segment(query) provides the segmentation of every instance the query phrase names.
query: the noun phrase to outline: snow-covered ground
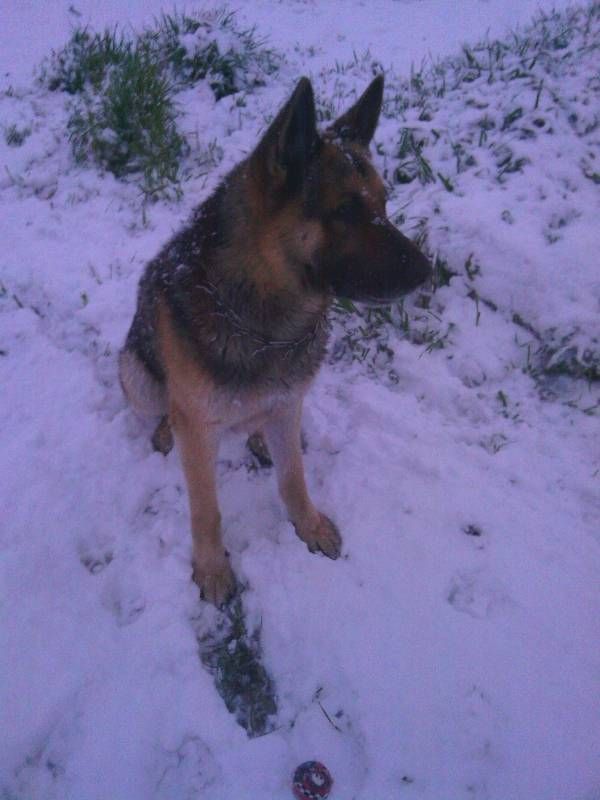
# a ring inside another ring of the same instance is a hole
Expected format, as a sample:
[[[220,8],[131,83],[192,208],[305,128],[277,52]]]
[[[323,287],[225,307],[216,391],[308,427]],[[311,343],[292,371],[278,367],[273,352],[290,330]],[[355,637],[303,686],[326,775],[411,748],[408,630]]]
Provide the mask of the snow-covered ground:
[[[430,54],[448,55],[466,40],[489,32],[495,36],[528,22],[539,8],[565,8],[569,0],[557,0],[551,3],[537,0],[392,0],[239,0],[229,5],[250,25],[256,24],[274,45],[284,50],[297,46],[319,50],[313,56],[319,65],[331,66],[335,59],[348,59],[354,51],[371,46],[376,56],[404,71]],[[35,0],[3,0],[2,50],[0,54],[0,75],[9,74],[12,81],[27,80],[34,65],[47,55],[49,49],[62,46],[75,23],[88,24],[97,29],[119,23],[135,27],[147,24],[162,11],[171,11],[174,4],[151,0],[105,0],[101,3],[85,0],[72,4],[55,0],[41,4]],[[176,5],[187,10],[223,5],[219,3],[195,2]]]
[[[182,128],[199,145],[216,140],[218,155],[213,170],[194,170],[179,202],[142,203],[137,186],[74,164],[66,133],[65,96],[32,84],[30,67],[67,39],[69,22],[147,22],[160,4],[79,3],[77,19],[62,4],[8,4],[0,34],[0,70],[6,75],[0,97],[0,428],[2,435],[0,471],[0,797],[4,800],[289,799],[292,770],[302,761],[319,758],[334,774],[332,799],[379,800],[600,800],[600,453],[598,384],[576,375],[597,376],[600,347],[600,78],[600,7],[589,5],[578,15],[551,17],[514,44],[505,27],[526,22],[540,3],[431,0],[321,3],[306,0],[238,2],[239,14],[287,56],[278,73],[238,105],[234,95],[215,102],[206,85],[181,92]],[[198,637],[216,630],[220,615],[200,601],[190,577],[190,535],[183,476],[176,452],[165,458],[152,452],[146,427],[127,409],[116,378],[116,355],[133,313],[137,280],[145,263],[236,162],[247,153],[300,74],[312,77],[322,116],[343,109],[371,78],[374,60],[387,71],[386,107],[376,138],[375,160],[390,186],[390,213],[438,257],[439,288],[392,311],[392,324],[363,310],[334,316],[331,356],[306,400],[306,472],[315,502],[338,522],[344,538],[344,557],[337,563],[309,554],[286,520],[271,471],[256,471],[239,438],[226,442],[218,467],[225,542],[241,581],[246,626],[260,635],[262,662],[273,681],[279,706],[271,733],[251,739],[228,711],[199,655]],[[473,47],[487,32],[506,41],[506,51]],[[427,53],[457,57],[419,72]],[[6,142],[10,127],[29,132],[20,146]]]

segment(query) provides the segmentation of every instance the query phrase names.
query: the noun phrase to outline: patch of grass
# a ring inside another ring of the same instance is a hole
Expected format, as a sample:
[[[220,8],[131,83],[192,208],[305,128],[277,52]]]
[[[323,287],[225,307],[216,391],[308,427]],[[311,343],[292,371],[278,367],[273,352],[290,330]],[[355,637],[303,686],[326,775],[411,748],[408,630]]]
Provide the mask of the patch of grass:
[[[591,383],[600,380],[600,342],[595,340],[585,347],[579,346],[572,336],[563,336],[557,341],[552,339],[542,345],[538,352],[542,371],[547,375],[563,375],[578,379],[583,379]]]
[[[169,15],[164,13],[156,20],[154,28],[143,33],[143,40],[155,55],[157,61],[168,66],[176,86],[190,86],[201,80],[208,81],[217,99],[241,90],[264,84],[267,77],[277,71],[280,59],[274,51],[265,46],[265,40],[257,36],[255,28],[238,28],[234,13],[223,8],[193,15],[175,11]]]
[[[423,185],[439,179],[448,192],[460,191],[460,183],[449,174],[445,164],[451,150],[456,160],[456,175],[475,169],[479,178],[492,171],[488,166],[487,151],[491,151],[495,168],[494,178],[502,184],[513,174],[523,172],[530,160],[525,153],[519,152],[517,142],[535,139],[541,133],[550,134],[554,131],[539,114],[546,98],[560,113],[561,122],[567,119],[579,136],[587,135],[600,124],[597,113],[585,110],[581,115],[572,110],[572,101],[556,96],[556,75],[564,72],[566,62],[575,58],[574,41],[589,33],[586,50],[598,49],[598,43],[593,41],[593,25],[600,16],[600,3],[591,3],[586,7],[537,15],[529,29],[499,41],[486,40],[462,48],[460,55],[424,65],[405,79],[395,77],[393,90],[388,85],[384,114],[403,123],[398,137],[397,166],[393,174],[395,183],[410,183],[417,177]],[[459,96],[467,107],[482,111],[481,116],[472,115],[464,124],[449,127],[444,118],[436,125],[440,112],[444,112],[447,95]],[[586,90],[589,98],[578,98],[584,108],[595,107],[594,88],[590,82]],[[587,179],[597,182],[598,168],[587,162],[581,166]],[[526,99],[526,89],[532,89],[531,103]],[[522,83],[515,91],[508,88],[517,83]],[[484,151],[479,157],[477,148]]]
[[[416,177],[423,185],[435,181],[433,171],[429,162],[422,153],[426,140],[420,137],[412,130],[408,128],[403,128],[400,135],[400,139],[396,156],[399,162],[394,172],[394,182],[402,184],[411,183]]]
[[[440,172],[438,172],[437,175],[447,192],[454,192],[454,185],[451,180]]]
[[[478,122],[478,124],[480,131],[479,135],[478,146],[481,147],[487,142],[488,138],[488,133],[496,128],[496,123],[486,113]]]
[[[128,51],[118,69],[109,71],[102,93],[85,93],[73,107],[68,127],[75,157],[80,163],[91,159],[120,178],[132,173],[140,173],[143,177],[143,190],[150,195],[160,192],[177,181],[180,159],[187,149],[187,145],[177,128],[175,107],[172,101],[170,84],[146,47],[139,47]]]
[[[212,631],[199,639],[201,660],[214,676],[216,688],[223,699],[228,710],[251,737],[261,736],[273,730],[273,717],[277,711],[276,695],[272,681],[261,661],[260,629],[248,634],[241,599],[237,597],[220,616],[220,620]]]
[[[191,86],[201,80],[208,80],[217,98],[264,84],[266,77],[278,69],[282,58],[265,45],[265,40],[257,36],[255,28],[241,28],[237,24],[234,12],[221,8],[189,14],[177,11],[157,17],[153,26],[138,34],[126,34],[117,27],[98,33],[85,27],[74,30],[68,43],[43,62],[40,72],[40,81],[52,91],[61,90],[76,95],[90,89],[100,91],[109,72],[127,64],[134,51],[145,51],[159,72],[163,73],[173,87]]]
[[[534,380],[542,398],[552,400],[581,391],[587,396],[591,390],[597,398],[597,386],[600,381],[600,341],[598,337],[576,328],[566,333],[553,328],[540,332],[521,318],[518,314],[513,314],[513,322],[533,337],[523,342],[516,341],[524,351],[524,360],[523,371]],[[565,404],[586,414],[597,414],[598,404],[582,405],[577,401],[572,399]],[[587,388],[583,390],[579,382],[587,382]]]
[[[465,271],[469,280],[472,281],[479,275],[481,274],[481,267],[474,259],[474,254],[470,253],[464,264]]]
[[[523,111],[522,107],[517,107],[510,112],[504,117],[501,128],[501,131],[504,131],[512,127],[513,123],[519,119],[523,116]]]
[[[519,408],[521,406],[519,401],[512,402],[503,390],[498,390],[496,394],[496,400],[498,401],[501,415],[505,418],[517,423],[522,421]]]
[[[451,344],[450,335],[455,328],[454,322],[448,323],[445,331],[433,328],[426,328],[422,335],[422,343],[427,345],[421,355],[429,354],[436,350],[443,349],[449,344]]]
[[[356,362],[365,365],[368,373],[379,378],[384,378],[389,384],[396,384],[399,378],[392,365],[395,355],[392,338],[393,331],[402,330],[402,325],[409,325],[409,318],[400,304],[383,307],[372,308],[352,305],[352,310],[345,304],[335,303],[333,316],[335,335],[330,357],[331,362],[351,363]]]
[[[492,148],[497,171],[497,181],[502,182],[503,176],[513,173],[522,172],[524,166],[529,163],[528,157],[520,157],[516,156],[512,148],[506,143],[502,141]]]
[[[497,454],[503,449],[508,446],[509,442],[508,437],[501,433],[495,433],[487,437],[486,437],[479,442],[482,447],[489,453],[493,455]]]
[[[177,127],[177,109],[173,98],[176,91],[205,79],[218,98],[262,84],[278,67],[281,59],[257,37],[254,28],[245,29],[237,26],[234,13],[218,9],[204,12],[162,14],[151,27],[138,34],[124,32],[117,28],[98,33],[87,28],[77,28],[64,48],[54,53],[41,65],[40,81],[52,91],[62,90],[72,96],[68,129],[75,157],[79,162],[93,161],[119,178],[134,174],[140,175],[143,191],[151,197],[177,187],[182,159],[191,149]]]
[[[447,260],[438,253],[437,252],[433,260],[433,287],[434,291],[443,286],[449,286],[452,278],[459,274],[450,268]]]
[[[582,170],[584,175],[587,179],[592,181],[595,185],[600,185],[600,172],[596,172],[591,169],[584,163],[582,166]]]
[[[108,70],[112,67],[119,67],[131,53],[134,43],[125,37],[117,28],[100,33],[91,31],[88,27],[75,29],[68,43],[63,49],[56,51],[41,65],[40,81],[52,91],[61,90],[74,95],[82,92],[90,87],[97,91],[101,89]]]
[[[10,146],[17,147],[21,146],[31,133],[31,128],[19,128],[17,125],[13,124],[4,129],[5,142]]]

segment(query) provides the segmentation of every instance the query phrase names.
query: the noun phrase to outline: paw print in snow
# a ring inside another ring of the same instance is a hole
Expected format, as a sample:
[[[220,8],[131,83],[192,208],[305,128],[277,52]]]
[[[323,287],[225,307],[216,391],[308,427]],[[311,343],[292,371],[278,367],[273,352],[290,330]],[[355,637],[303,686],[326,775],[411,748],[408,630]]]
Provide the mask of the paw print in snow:
[[[501,584],[497,581],[483,574],[481,570],[458,572],[452,579],[446,596],[447,600],[455,610],[479,619],[484,619],[488,618],[501,608],[510,604],[510,600]]]

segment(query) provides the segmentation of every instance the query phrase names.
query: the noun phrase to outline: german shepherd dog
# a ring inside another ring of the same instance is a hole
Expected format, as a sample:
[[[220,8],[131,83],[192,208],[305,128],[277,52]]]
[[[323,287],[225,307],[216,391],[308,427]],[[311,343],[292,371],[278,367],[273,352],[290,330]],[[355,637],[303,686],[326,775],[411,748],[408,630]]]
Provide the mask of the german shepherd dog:
[[[308,79],[303,77],[252,153],[230,173],[212,195],[196,209],[189,224],[177,233],[147,266],[139,284],[137,309],[119,359],[120,381],[133,409],[160,422],[152,439],[156,448],[168,453],[174,431],[187,481],[193,544],[193,576],[205,599],[221,606],[235,591],[235,578],[222,543],[215,480],[215,465],[220,437],[228,429],[263,435],[275,466],[280,493],[296,532],[312,552],[318,551],[335,560],[340,554],[341,538],[335,524],[315,508],[307,492],[303,470],[300,427],[303,398],[324,357],[328,329],[326,313],[334,296],[375,304],[386,303],[416,288],[430,276],[430,265],[419,249],[387,220],[385,189],[370,160],[369,145],[378,122],[383,96],[383,76],[379,74],[353,106],[323,133],[317,132],[313,91]]]

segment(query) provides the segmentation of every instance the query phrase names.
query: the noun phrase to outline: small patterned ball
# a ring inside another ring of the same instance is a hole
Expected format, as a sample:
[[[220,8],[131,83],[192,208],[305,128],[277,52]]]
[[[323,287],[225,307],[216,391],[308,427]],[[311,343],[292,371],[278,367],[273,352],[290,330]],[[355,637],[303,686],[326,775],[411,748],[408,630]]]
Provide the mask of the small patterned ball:
[[[300,765],[295,771],[293,779],[293,789],[294,795],[297,800],[323,800],[329,796],[333,782],[333,780],[327,768],[319,762],[315,761],[308,761]]]

